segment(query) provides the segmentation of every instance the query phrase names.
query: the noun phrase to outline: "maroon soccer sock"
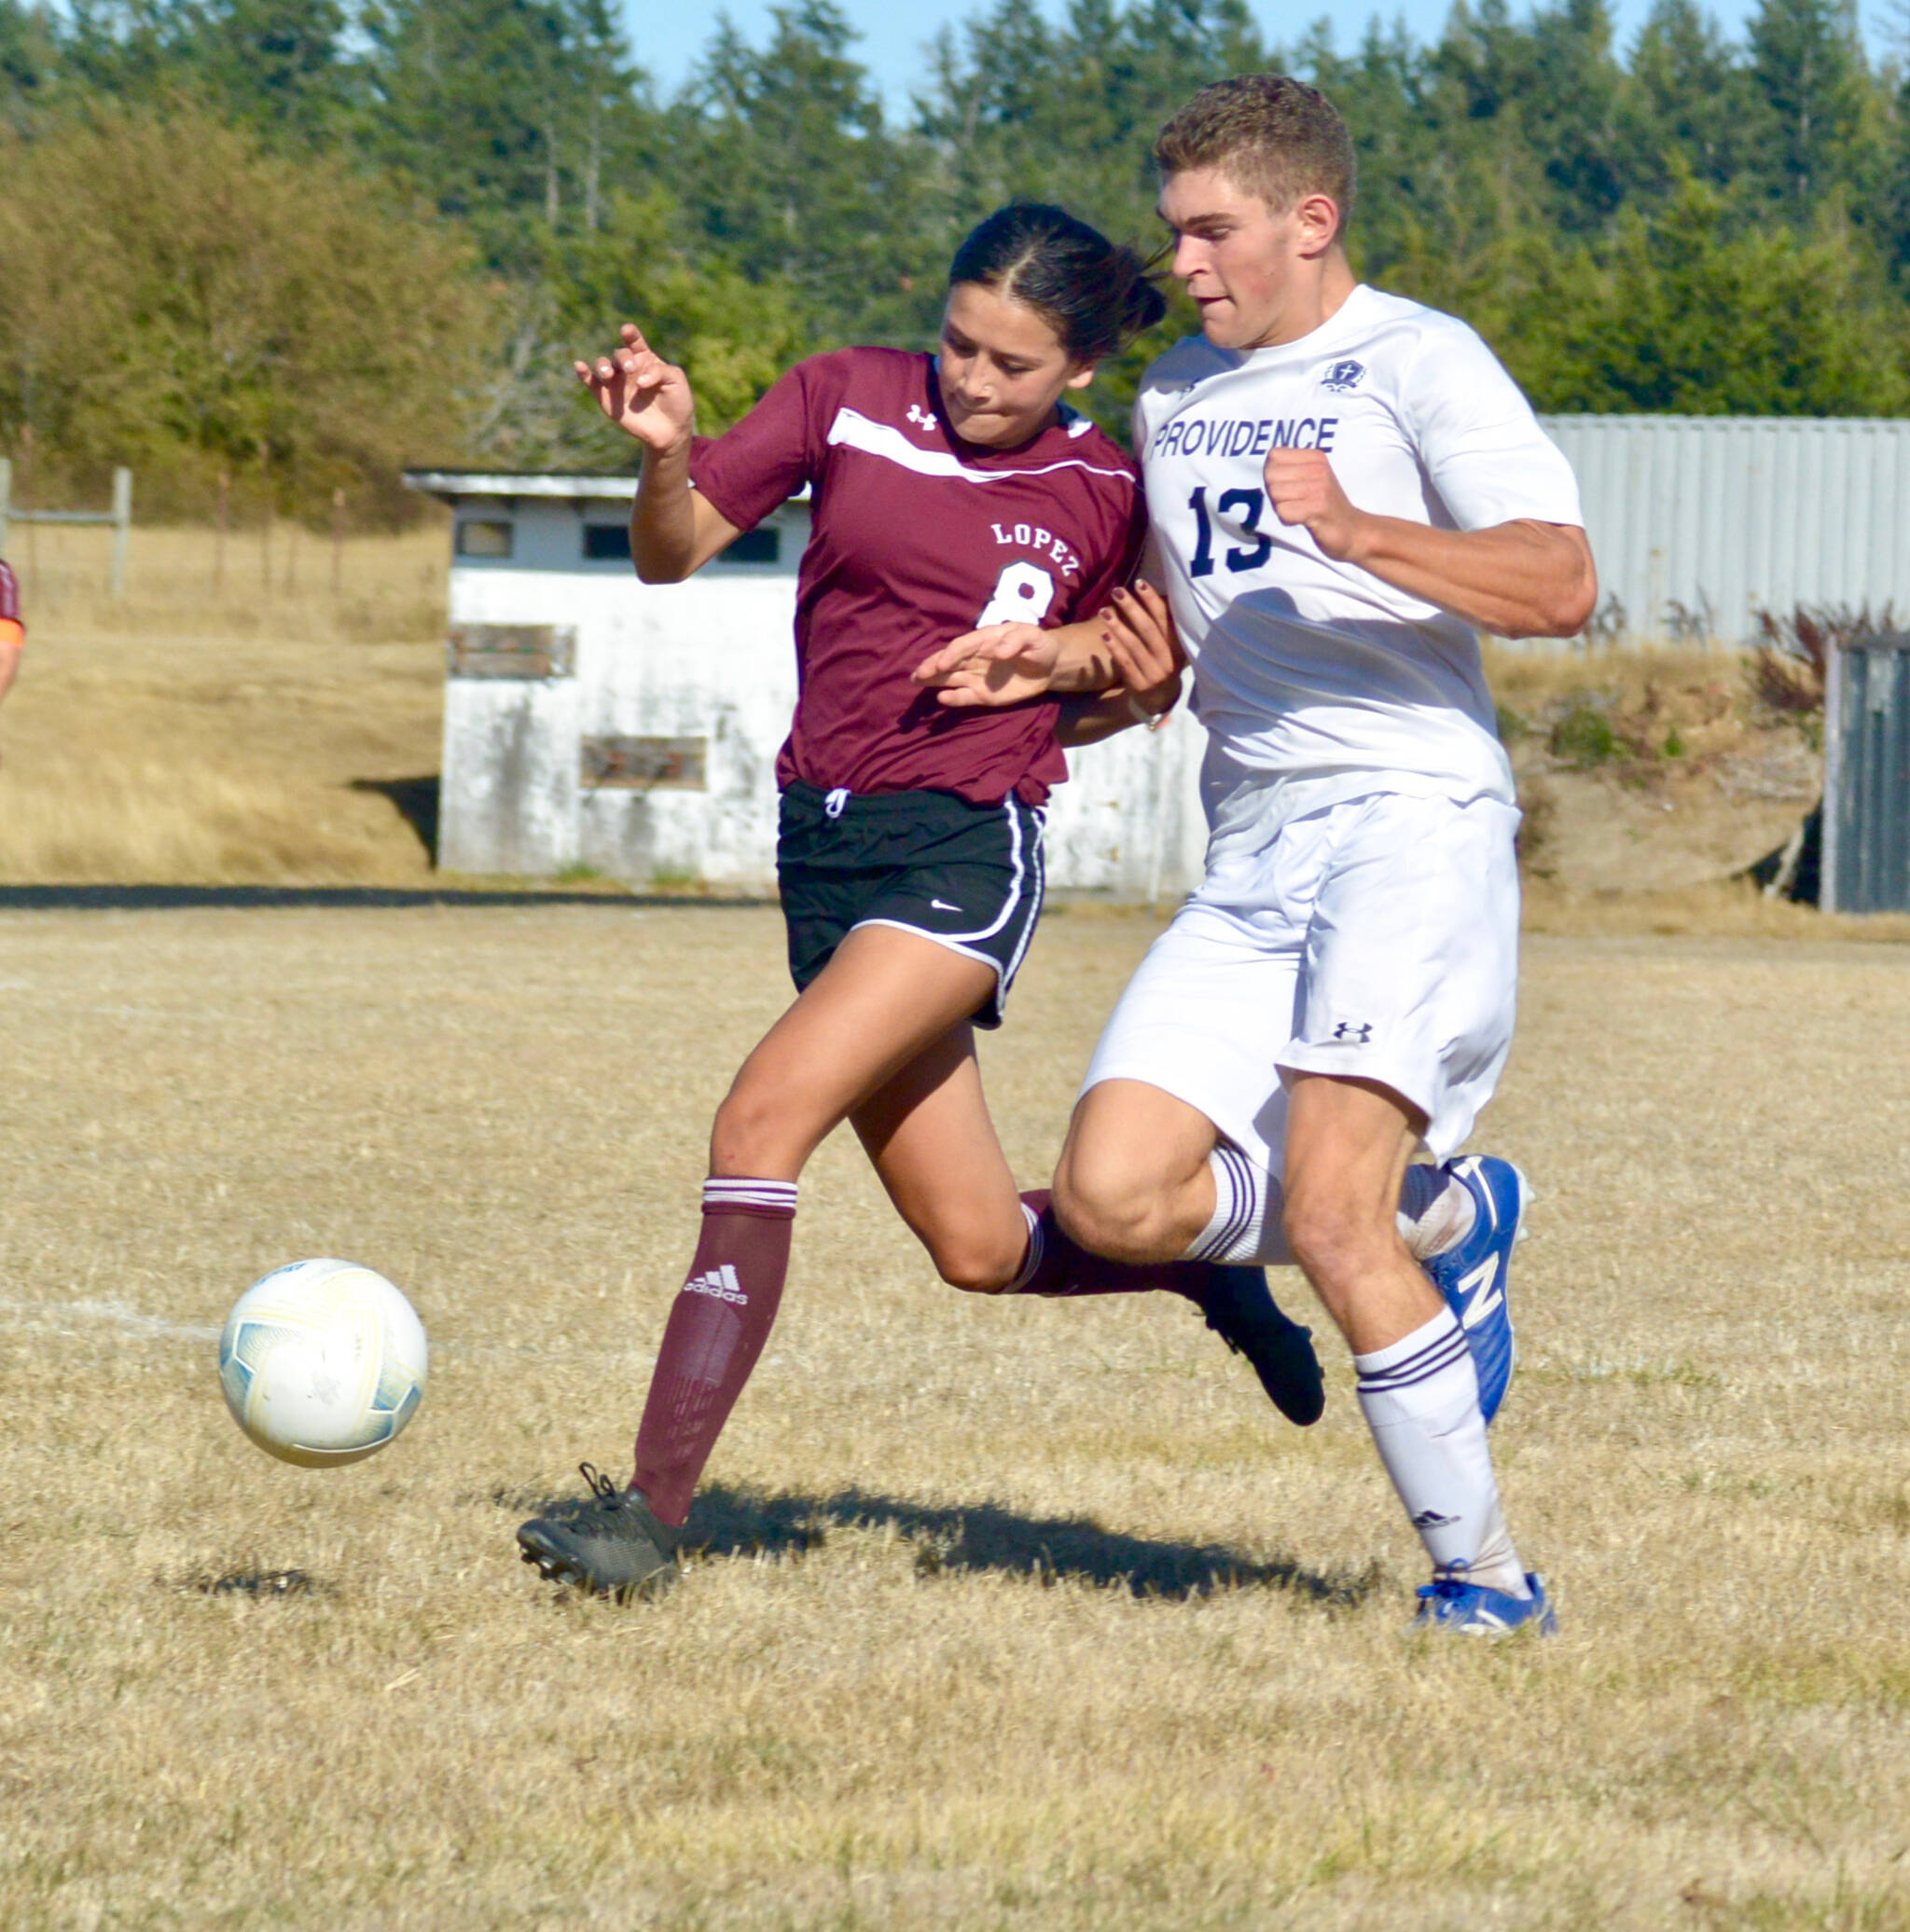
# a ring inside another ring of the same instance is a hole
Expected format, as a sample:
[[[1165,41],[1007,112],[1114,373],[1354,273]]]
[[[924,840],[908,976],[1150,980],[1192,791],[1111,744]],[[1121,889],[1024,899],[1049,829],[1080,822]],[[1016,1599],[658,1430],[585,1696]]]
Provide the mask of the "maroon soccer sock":
[[[1061,1230],[1054,1216],[1048,1191],[1028,1191],[1020,1197],[1029,1219],[1030,1245],[1020,1276],[1007,1292],[1060,1297],[1170,1290],[1197,1301],[1211,1272],[1211,1263],[1182,1261],[1128,1264],[1099,1256],[1081,1247]]]
[[[688,1276],[671,1309],[637,1437],[633,1481],[660,1522],[675,1526],[686,1519],[693,1491],[729,1414],[761,1354],[776,1315],[787,1271],[797,1191],[795,1182],[726,1178],[710,1180],[704,1187],[702,1229]]]

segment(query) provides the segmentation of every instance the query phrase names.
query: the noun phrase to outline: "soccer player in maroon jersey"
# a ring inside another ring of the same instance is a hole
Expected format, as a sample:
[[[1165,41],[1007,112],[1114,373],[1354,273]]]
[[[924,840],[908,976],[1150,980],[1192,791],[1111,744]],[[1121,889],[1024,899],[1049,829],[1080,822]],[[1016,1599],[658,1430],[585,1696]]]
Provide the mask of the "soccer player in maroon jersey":
[[[21,619],[17,579],[4,559],[0,559],[0,698],[4,698],[16,675],[24,642],[24,628]]]
[[[576,368],[608,418],[644,445],[630,547],[644,582],[680,582],[808,484],[814,516],[797,589],[798,708],[777,766],[782,794],[778,864],[796,1000],[747,1059],[716,1115],[699,1245],[668,1322],[625,1489],[584,1464],[591,1498],[519,1527],[520,1552],[547,1577],[620,1596],[668,1586],[695,1484],[770,1330],[786,1274],[799,1174],[812,1151],[845,1118],[853,1125],[893,1203],[951,1285],[976,1291],[1081,1295],[1166,1288],[1191,1298],[1295,1422],[1318,1417],[1322,1384],[1308,1333],[1278,1311],[1260,1270],[1186,1262],[1140,1268],[1088,1255],[1060,1232],[1043,1194],[1020,1194],[990,1124],[975,1052],[974,1027],[995,1027],[1042,906],[1042,803],[1067,773],[1062,750],[1170,710],[1179,691],[1178,656],[1162,600],[1133,577],[1147,521],[1131,459],[1062,399],[1089,382],[1098,361],[1160,319],[1164,305],[1139,258],[1057,208],[1020,204],[984,220],[956,253],[938,355],[859,348],[817,356],[796,366],[725,436],[697,439],[690,383],[628,324],[619,350]],[[997,709],[948,709],[912,673],[948,639],[1009,621],[1076,628],[1071,642],[1102,669],[1098,691]]]

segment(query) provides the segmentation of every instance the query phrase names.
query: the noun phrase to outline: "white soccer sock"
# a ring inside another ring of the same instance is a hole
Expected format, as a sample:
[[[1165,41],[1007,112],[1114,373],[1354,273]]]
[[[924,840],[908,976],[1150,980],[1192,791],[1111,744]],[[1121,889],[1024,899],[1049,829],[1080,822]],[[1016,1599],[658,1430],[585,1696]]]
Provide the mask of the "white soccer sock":
[[[1405,1168],[1396,1222],[1402,1237],[1415,1259],[1423,1262],[1446,1251],[1471,1234],[1478,1211],[1470,1191],[1445,1167],[1416,1163]]]
[[[1183,1258],[1227,1263],[1293,1265],[1294,1261],[1281,1225],[1283,1196],[1279,1183],[1229,1141],[1219,1140],[1208,1161],[1215,1183],[1216,1209],[1208,1225],[1184,1251]]]
[[[1523,1597],[1529,1594],[1522,1567],[1504,1524],[1479,1403],[1476,1373],[1463,1332],[1450,1311],[1443,1308],[1432,1321],[1389,1347],[1355,1357],[1360,1403],[1390,1476],[1437,1571],[1461,1574],[1472,1582]]]
[[[1028,1248],[1021,1266],[1014,1279],[1003,1292],[1006,1294],[1021,1293],[1034,1276],[1045,1256],[1045,1240],[1039,1214],[1024,1200],[1021,1207],[1028,1231]]]
[[[1279,1183],[1229,1141],[1218,1142],[1208,1162],[1215,1184],[1216,1207],[1211,1220],[1183,1253],[1183,1258],[1221,1263],[1291,1265],[1294,1262],[1281,1227],[1283,1194]],[[1400,1235],[1416,1260],[1424,1261],[1445,1252],[1470,1235],[1477,1214],[1471,1192],[1444,1167],[1414,1163],[1405,1171],[1396,1220]]]

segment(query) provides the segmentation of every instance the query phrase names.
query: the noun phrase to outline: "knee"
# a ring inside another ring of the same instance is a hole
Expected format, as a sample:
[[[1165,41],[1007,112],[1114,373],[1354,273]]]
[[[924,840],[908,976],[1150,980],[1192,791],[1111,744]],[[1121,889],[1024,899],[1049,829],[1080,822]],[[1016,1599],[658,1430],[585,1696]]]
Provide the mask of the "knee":
[[[971,1235],[928,1238],[926,1244],[940,1278],[949,1286],[965,1292],[990,1295],[1004,1292],[1019,1276],[1028,1252],[1025,1242],[1011,1247]]]
[[[740,1082],[732,1087],[717,1110],[711,1132],[711,1156],[713,1172],[760,1175],[779,1174],[793,1155],[799,1164],[812,1149],[795,1147],[790,1131],[790,1110],[780,1104],[779,1097],[759,1082]]]
[[[1055,1177],[1052,1199],[1054,1213],[1063,1231],[1084,1249],[1117,1261],[1137,1262],[1173,1258],[1186,1244],[1176,1237],[1168,1204],[1154,1179],[1128,1160],[1072,1149],[1066,1152]]]

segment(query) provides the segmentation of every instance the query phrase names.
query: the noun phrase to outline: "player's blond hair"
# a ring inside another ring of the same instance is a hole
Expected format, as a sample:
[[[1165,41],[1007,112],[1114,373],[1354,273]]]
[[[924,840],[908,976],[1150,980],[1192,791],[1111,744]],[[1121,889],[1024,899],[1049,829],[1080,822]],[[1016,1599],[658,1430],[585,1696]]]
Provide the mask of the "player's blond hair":
[[[1323,194],[1336,203],[1342,236],[1352,211],[1357,169],[1351,137],[1339,113],[1319,90],[1283,75],[1248,75],[1205,87],[1161,128],[1153,157],[1164,176],[1198,169],[1213,169],[1280,213],[1289,210],[1308,194]]]

